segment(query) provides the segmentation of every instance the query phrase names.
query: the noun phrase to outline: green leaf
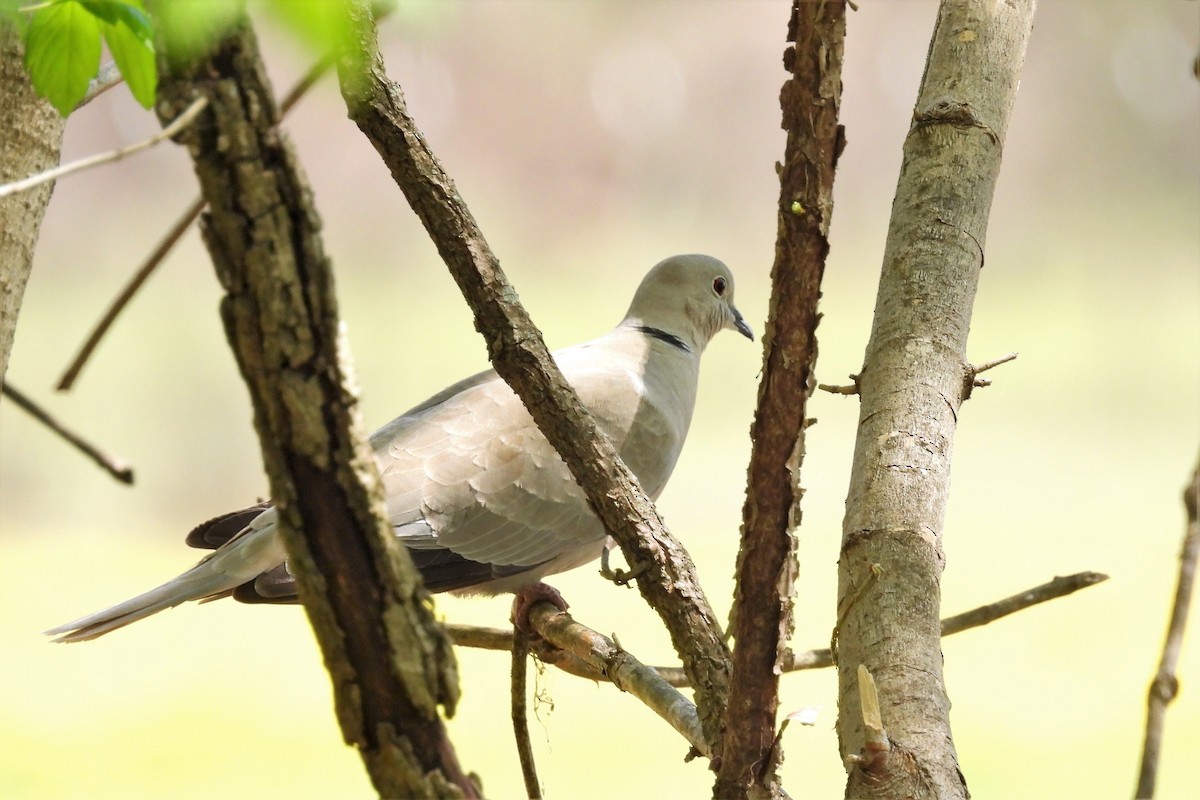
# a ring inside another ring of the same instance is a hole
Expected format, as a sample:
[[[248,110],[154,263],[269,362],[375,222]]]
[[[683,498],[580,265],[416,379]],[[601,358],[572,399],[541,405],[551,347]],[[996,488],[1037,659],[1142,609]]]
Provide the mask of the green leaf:
[[[108,0],[77,0],[86,10],[99,20],[113,24],[117,23],[119,11],[116,6],[124,4]]]
[[[145,108],[151,108],[155,98],[157,79],[154,51],[152,43],[139,36],[137,32],[125,24],[111,24],[104,23],[102,27],[105,41],[129,89],[137,101]]]
[[[349,21],[344,3],[321,0],[271,0],[268,5],[270,12],[294,32],[319,55],[337,51],[347,43],[349,36]]]
[[[153,44],[153,33],[149,18],[142,8],[140,0],[121,1],[117,0],[81,0],[81,4],[97,18],[110,25],[124,25],[150,48]]]
[[[33,14],[26,36],[26,66],[35,89],[53,105],[63,117],[67,117],[85,94],[90,80],[98,72],[101,49],[100,31],[96,18],[76,0],[66,0],[40,8]]]

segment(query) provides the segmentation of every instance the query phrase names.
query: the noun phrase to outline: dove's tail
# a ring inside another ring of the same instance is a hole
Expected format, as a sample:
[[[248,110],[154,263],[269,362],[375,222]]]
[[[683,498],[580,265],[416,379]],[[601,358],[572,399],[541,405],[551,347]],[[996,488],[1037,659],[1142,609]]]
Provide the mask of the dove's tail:
[[[191,600],[197,600],[230,591],[242,582],[235,577],[210,569],[211,558],[198,564],[165,584],[104,610],[45,631],[47,635],[55,636],[54,642],[76,642],[90,640],[166,609]]]
[[[286,557],[274,527],[272,515],[261,515],[239,534],[187,571],[158,587],[104,610],[45,631],[46,635],[55,636],[54,642],[74,642],[90,640],[164,610],[188,601],[220,597],[229,593],[234,589],[283,563]]]

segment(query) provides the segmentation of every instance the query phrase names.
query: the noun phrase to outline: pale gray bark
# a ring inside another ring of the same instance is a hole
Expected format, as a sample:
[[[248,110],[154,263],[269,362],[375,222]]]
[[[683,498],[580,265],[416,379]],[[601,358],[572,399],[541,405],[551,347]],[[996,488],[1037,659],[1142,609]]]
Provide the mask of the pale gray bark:
[[[939,616],[943,526],[959,405],[969,394],[975,374],[966,358],[967,335],[983,256],[988,217],[1035,6],[1034,0],[944,0],[940,9],[896,191],[872,330],[860,379],[861,410],[841,548],[836,659],[839,671],[839,736],[843,755],[857,755],[865,743],[856,670],[865,664],[877,682],[884,729],[892,745],[889,756],[849,768],[847,797],[967,797],[966,781],[958,769],[942,672]]]
[[[16,31],[0,23],[0,184],[20,179],[53,167],[58,163],[65,120],[33,90],[23,65],[23,48]],[[5,377],[15,334],[17,321],[42,221],[54,184],[44,185],[0,199],[0,382]]]

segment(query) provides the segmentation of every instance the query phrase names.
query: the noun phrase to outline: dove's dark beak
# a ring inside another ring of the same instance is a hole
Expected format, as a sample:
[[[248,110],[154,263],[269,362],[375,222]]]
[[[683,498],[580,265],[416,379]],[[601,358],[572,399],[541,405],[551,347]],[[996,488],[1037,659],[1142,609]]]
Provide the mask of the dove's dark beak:
[[[754,341],[754,334],[752,329],[745,320],[740,312],[734,307],[730,306],[730,310],[733,316],[734,328],[740,333],[752,341]]]

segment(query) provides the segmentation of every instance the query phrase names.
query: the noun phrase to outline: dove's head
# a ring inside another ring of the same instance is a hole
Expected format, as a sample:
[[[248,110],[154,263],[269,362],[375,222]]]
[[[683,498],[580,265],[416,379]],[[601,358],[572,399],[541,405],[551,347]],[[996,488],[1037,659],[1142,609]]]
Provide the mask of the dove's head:
[[[753,341],[753,332],[734,304],[734,283],[732,274],[725,264],[709,255],[690,254],[673,256],[664,260],[651,269],[638,288],[623,323],[654,329],[679,338],[697,353],[701,352],[714,335],[722,329],[736,330]]]

